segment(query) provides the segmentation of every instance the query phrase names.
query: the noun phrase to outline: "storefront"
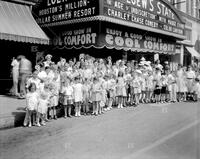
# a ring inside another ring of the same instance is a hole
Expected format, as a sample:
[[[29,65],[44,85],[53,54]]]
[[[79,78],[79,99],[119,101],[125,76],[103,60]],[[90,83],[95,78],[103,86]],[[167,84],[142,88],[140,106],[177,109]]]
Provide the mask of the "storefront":
[[[0,63],[1,72],[0,77],[0,86],[1,88],[0,93],[5,93],[5,90],[7,93],[7,89],[10,89],[12,85],[11,67],[11,63],[14,56],[15,58],[19,55],[24,55],[34,63],[35,61],[35,54],[33,49],[31,52],[31,48],[41,46],[39,47],[43,47],[49,44],[49,39],[39,26],[32,15],[31,10],[31,6],[34,4],[30,2],[25,3],[24,1],[20,1],[18,4],[18,1],[4,1],[0,0],[0,37],[1,55],[1,59],[5,61]]]
[[[154,61],[154,58],[160,56],[161,63],[166,60],[178,63],[180,59],[179,45],[175,41],[184,39],[184,24],[177,12],[166,0],[119,0],[121,1],[113,0],[101,0],[97,1],[87,0],[71,0],[63,1],[59,0],[55,1],[50,0],[46,2],[42,2],[35,8],[36,20],[45,31],[51,39],[53,48],[51,53],[56,54],[63,52],[66,58],[84,52],[92,54],[95,56],[102,57],[110,55],[117,59],[118,58],[126,57],[130,60],[138,60],[143,56],[149,60]]]

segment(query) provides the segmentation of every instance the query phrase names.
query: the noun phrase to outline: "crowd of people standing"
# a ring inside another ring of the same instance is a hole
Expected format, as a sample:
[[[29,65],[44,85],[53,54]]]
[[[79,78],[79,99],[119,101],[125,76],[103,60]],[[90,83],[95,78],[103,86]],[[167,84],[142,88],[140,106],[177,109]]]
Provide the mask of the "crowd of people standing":
[[[23,72],[21,77],[24,82],[20,85],[21,91],[19,96],[23,98],[26,97],[27,104],[26,111],[26,116],[24,122],[24,126],[30,126],[34,125],[38,126],[45,125],[48,120],[57,119],[57,106],[61,106],[64,111],[64,118],[75,116],[75,117],[79,117],[82,115],[99,115],[110,110],[114,107],[121,108],[132,106],[136,107],[141,103],[159,103],[188,101],[189,100],[196,101],[200,100],[200,74],[199,69],[195,70],[190,66],[187,68],[179,65],[177,71],[171,71],[167,61],[163,67],[158,60],[154,65],[150,61],[146,61],[144,57],[137,63],[134,61],[119,60],[113,63],[111,56],[106,59],[97,59],[88,55],[82,54],[80,55],[78,60],[75,59],[66,61],[66,59],[61,57],[59,62],[56,63],[52,61],[52,55],[48,55],[44,58],[47,60],[35,66],[35,69],[32,74],[29,72]]]

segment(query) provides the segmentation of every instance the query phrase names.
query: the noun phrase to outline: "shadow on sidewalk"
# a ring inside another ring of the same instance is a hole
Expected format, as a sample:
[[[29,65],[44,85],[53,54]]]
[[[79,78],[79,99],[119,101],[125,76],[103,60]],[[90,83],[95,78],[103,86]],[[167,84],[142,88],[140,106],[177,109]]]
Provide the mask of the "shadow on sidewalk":
[[[23,126],[23,122],[25,117],[25,111],[20,112],[12,112],[12,114],[14,117],[14,127],[18,127]],[[18,111],[19,109],[19,108],[17,109]],[[20,108],[22,110],[21,107]],[[22,109],[24,110],[24,108]]]

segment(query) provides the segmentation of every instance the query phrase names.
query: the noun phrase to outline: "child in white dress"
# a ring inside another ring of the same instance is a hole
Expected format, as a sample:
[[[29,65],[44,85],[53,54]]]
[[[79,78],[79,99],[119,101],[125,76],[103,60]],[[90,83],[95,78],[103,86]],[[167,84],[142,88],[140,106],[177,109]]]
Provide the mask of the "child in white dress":
[[[83,101],[83,86],[80,81],[80,78],[79,77],[75,77],[75,82],[73,86],[73,94],[74,94],[73,96],[75,104],[75,117],[80,117],[81,115],[81,105]]]
[[[45,121],[49,121],[47,119],[47,111],[48,107],[50,104],[50,98],[51,94],[49,90],[49,86],[46,84],[45,84],[44,88],[41,92],[40,90],[39,97],[38,101],[39,99],[37,110],[38,113],[37,118],[37,125],[40,126],[40,118],[41,120],[41,125],[45,126],[46,125]]]
[[[116,87],[116,94],[118,98],[118,108],[123,108],[123,99],[126,95],[126,86],[125,88],[126,84],[125,81],[123,77],[123,72],[120,71],[118,75]]]
[[[146,82],[147,92],[147,103],[150,103],[152,100],[154,87],[153,80],[154,78],[151,70],[150,72],[149,70]]]
[[[92,115],[96,115],[97,116],[99,114],[100,108],[101,95],[102,87],[100,82],[98,78],[94,77],[92,86],[91,91],[91,99],[93,103],[93,111]]]
[[[29,91],[26,95],[26,115],[24,121],[24,126],[27,126],[28,123],[28,127],[31,127],[32,125],[32,117],[33,111],[37,108],[38,102],[38,94],[36,90],[36,85],[33,83],[31,83],[28,88],[29,90]]]
[[[83,111],[84,115],[87,115],[89,112],[89,103],[91,95],[90,93],[91,87],[90,80],[87,78],[85,78],[83,85]]]

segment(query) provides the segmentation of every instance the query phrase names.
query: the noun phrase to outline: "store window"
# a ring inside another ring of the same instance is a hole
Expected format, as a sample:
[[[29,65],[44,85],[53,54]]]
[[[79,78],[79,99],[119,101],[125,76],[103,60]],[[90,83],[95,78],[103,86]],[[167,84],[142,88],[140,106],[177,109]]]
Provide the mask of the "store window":
[[[192,30],[188,29],[185,29],[185,31],[186,39],[190,41],[192,40]]]

